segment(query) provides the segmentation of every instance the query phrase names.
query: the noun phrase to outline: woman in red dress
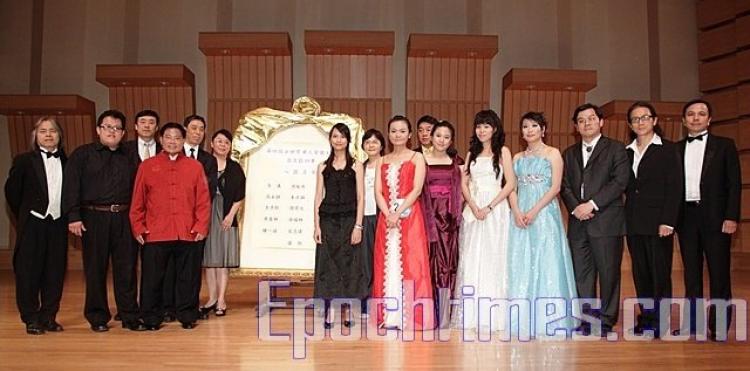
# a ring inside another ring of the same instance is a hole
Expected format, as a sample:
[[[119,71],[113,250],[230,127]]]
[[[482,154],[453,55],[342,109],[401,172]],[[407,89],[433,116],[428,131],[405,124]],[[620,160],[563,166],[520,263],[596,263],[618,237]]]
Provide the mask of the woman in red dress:
[[[412,132],[411,125],[407,118],[402,116],[394,116],[388,124],[388,138],[393,147],[393,151],[379,160],[376,171],[377,182],[375,186],[376,200],[380,212],[376,230],[373,269],[373,298],[395,299],[399,307],[381,304],[376,307],[378,327],[421,330],[434,328],[434,309],[427,240],[424,219],[419,199],[423,186],[425,175],[425,161],[421,154],[408,149],[407,144]]]

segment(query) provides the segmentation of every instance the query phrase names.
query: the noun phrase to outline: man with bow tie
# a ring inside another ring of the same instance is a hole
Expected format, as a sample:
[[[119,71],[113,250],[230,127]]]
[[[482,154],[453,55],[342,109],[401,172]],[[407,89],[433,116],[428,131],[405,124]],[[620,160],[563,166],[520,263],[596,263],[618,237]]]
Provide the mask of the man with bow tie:
[[[711,120],[712,109],[707,101],[697,99],[689,102],[683,107],[683,125],[687,128],[688,137],[678,143],[678,149],[683,156],[685,180],[684,201],[677,229],[684,269],[685,297],[691,300],[690,333],[703,332],[703,323],[696,323],[696,318],[705,318],[697,315],[696,310],[703,311],[702,305],[695,306],[695,300],[703,297],[703,260],[707,262],[709,275],[710,299],[731,299],[730,262],[731,235],[736,232],[740,214],[741,174],[737,149],[732,139],[709,134],[708,130]],[[726,328],[717,329],[716,307],[712,306],[709,313],[708,324],[709,329],[708,336],[711,340],[723,340],[729,327],[731,316],[731,308],[726,308]],[[681,330],[676,330],[675,335],[681,334]]]
[[[5,194],[8,205],[17,219],[17,236],[13,264],[16,281],[16,301],[22,320],[26,325],[26,332],[31,335],[41,335],[48,331],[53,332],[63,331],[63,327],[55,321],[62,295],[67,256],[67,223],[61,209],[63,170],[66,158],[62,145],[63,131],[53,117],[41,117],[35,124],[32,133],[32,150],[17,156],[14,161],[5,185]]]

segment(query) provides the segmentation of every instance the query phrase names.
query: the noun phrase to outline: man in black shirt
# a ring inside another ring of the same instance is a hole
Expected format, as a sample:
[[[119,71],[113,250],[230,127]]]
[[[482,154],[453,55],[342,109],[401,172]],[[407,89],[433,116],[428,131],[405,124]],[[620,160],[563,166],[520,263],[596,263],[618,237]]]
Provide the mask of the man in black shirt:
[[[107,332],[111,315],[108,307],[106,274],[111,255],[116,305],[122,319],[122,327],[141,332],[145,327],[139,319],[136,272],[137,249],[133,243],[128,215],[128,209],[132,194],[132,180],[134,176],[134,167],[120,144],[124,134],[125,116],[117,110],[107,110],[98,117],[96,131],[100,141],[81,146],[72,153],[65,167],[62,199],[63,211],[68,218],[68,230],[83,240],[83,263],[86,282],[86,294],[84,313],[94,332]]]

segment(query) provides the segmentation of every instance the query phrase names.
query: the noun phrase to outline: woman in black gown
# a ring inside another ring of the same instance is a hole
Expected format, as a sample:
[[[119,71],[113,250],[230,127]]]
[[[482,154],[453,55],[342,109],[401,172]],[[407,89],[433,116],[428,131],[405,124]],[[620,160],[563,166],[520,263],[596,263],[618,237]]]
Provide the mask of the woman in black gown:
[[[316,254],[314,296],[326,300],[326,311],[325,328],[332,328],[335,308],[329,308],[330,300],[337,298],[348,298],[363,299],[369,294],[367,286],[362,284],[363,269],[361,260],[355,252],[362,239],[364,198],[363,177],[363,166],[350,155],[349,148],[351,137],[349,129],[345,124],[339,123],[334,126],[329,134],[331,152],[327,160],[318,166],[315,205],[315,230]],[[349,328],[353,322],[345,319],[344,325]]]

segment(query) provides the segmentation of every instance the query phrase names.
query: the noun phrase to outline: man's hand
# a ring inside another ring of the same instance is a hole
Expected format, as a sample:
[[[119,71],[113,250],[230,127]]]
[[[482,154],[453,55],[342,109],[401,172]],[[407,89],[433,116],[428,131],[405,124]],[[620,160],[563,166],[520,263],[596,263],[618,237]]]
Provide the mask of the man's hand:
[[[79,237],[82,237],[83,232],[87,231],[82,221],[76,221],[78,222],[73,222],[68,224],[68,230],[73,234]]]

